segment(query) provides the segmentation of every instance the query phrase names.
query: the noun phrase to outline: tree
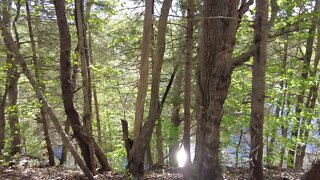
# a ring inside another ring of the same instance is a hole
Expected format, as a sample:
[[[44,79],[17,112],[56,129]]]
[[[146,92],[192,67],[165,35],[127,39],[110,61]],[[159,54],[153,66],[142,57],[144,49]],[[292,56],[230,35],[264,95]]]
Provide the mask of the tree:
[[[86,163],[90,170],[92,170],[90,154],[90,149],[89,144],[93,143],[95,154],[98,159],[102,169],[105,171],[107,171],[111,169],[108,162],[107,158],[103,151],[93,139],[89,137],[83,132],[83,128],[80,122],[80,117],[74,106],[73,101],[74,96],[73,91],[73,86],[71,80],[70,82],[71,76],[71,63],[70,59],[71,41],[67,19],[66,17],[65,6],[64,2],[54,1],[57,16],[58,20],[58,24],[60,37],[60,76],[62,93],[63,101],[65,112],[73,130],[74,135],[78,141],[81,152],[84,159]]]
[[[76,0],[75,2],[76,20],[77,26],[78,44],[81,63],[82,86],[84,102],[83,103],[84,108],[83,113],[83,124],[86,134],[90,140],[88,144],[88,153],[86,155],[88,159],[87,166],[89,162],[90,163],[89,167],[91,171],[95,173],[95,165],[93,144],[92,119],[92,95],[91,78],[90,63],[88,47],[87,41],[86,30],[86,24],[84,12],[84,5],[82,0]]]
[[[252,2],[243,1],[238,12],[239,0],[228,1],[219,0],[217,1],[205,0],[203,6],[202,32],[201,39],[201,56],[199,59],[199,72],[198,79],[200,98],[200,107],[199,118],[197,122],[197,145],[196,149],[197,157],[196,162],[197,168],[196,168],[198,179],[221,179],[222,177],[220,170],[219,157],[219,148],[220,126],[221,120],[223,113],[223,107],[227,94],[231,80],[231,75],[235,65],[237,65],[232,58],[232,54],[236,39],[236,33],[239,22],[237,17],[241,17],[248,8],[244,8],[252,4]]]
[[[141,56],[140,69],[139,71],[140,75],[138,87],[138,91],[135,108],[134,134],[134,142],[133,146],[130,151],[128,163],[129,163],[129,167],[131,172],[135,175],[137,174],[139,176],[143,175],[143,168],[144,152],[141,153],[140,157],[132,157],[137,155],[138,151],[138,147],[137,143],[140,135],[143,121],[144,106],[147,93],[148,84],[149,64],[149,60],[151,40],[152,21],[153,5],[153,0],[147,0],[145,6],[144,22],[143,31],[143,37],[141,45]]]
[[[18,103],[19,92],[19,88],[18,84],[20,75],[19,71],[18,73],[17,61],[13,55],[9,52],[7,56],[7,62],[11,66],[8,71],[8,108],[7,106],[8,112],[8,117],[10,129],[11,142],[10,151],[11,156],[19,155],[21,153],[22,147],[21,149],[22,140],[20,128],[20,123]],[[17,30],[16,23],[20,15],[20,9],[21,5],[18,1],[17,8],[17,12],[13,22],[13,29],[15,33],[15,42],[18,48],[20,47],[20,38]],[[4,1],[4,12],[3,16],[6,24],[10,26],[11,22],[11,13],[10,13],[12,1]]]
[[[25,74],[36,93],[37,96],[43,104],[50,117],[50,118],[61,137],[64,143],[68,148],[79,166],[90,180],[94,179],[92,174],[88,168],[86,166],[79,155],[78,155],[76,151],[69,140],[68,136],[65,133],[63,129],[59,123],[59,121],[57,117],[52,110],[44,95],[39,87],[36,82],[36,81],[28,67],[23,57],[20,53],[19,50],[6,26],[6,25],[1,17],[0,18],[0,26],[5,38],[5,44],[8,50],[14,54],[17,62],[21,67],[24,74]],[[60,5],[64,5],[64,4],[61,0],[62,4],[58,4]]]
[[[28,24],[28,29],[32,52],[32,60],[35,68],[35,72],[34,72],[37,82],[41,88],[42,91],[45,91],[46,88],[44,83],[42,83],[42,81],[41,76],[43,76],[42,72],[41,74],[39,72],[41,68],[42,63],[39,62],[37,58],[36,44],[35,42],[32,24],[32,18],[29,1],[28,0],[24,3],[26,3],[26,7]],[[55,165],[54,154],[51,143],[49,132],[47,115],[43,106],[41,106],[40,109],[40,118],[43,125],[44,137],[45,135],[46,146],[48,153],[49,162],[49,166],[53,166]]]
[[[316,28],[316,19],[314,16],[312,20],[311,26],[308,31],[308,36],[306,46],[306,50],[304,54],[303,61],[303,66],[301,76],[302,79],[306,81],[307,80],[309,76],[309,72],[310,64],[312,59],[313,47],[315,36],[314,36]],[[297,95],[297,100],[295,112],[296,117],[297,121],[294,121],[291,135],[292,139],[297,139],[299,136],[299,130],[300,128],[303,124],[300,123],[301,120],[304,121],[302,114],[304,107],[305,96],[306,90],[305,88],[301,88],[299,93]],[[302,167],[302,163],[301,158],[298,157],[301,156],[301,145],[295,141],[295,145],[289,151],[289,157],[288,166],[291,167],[301,168]],[[313,10],[313,12],[317,13],[317,5]],[[301,81],[302,84],[305,81]],[[301,133],[303,130],[300,131]]]
[[[152,68],[152,74],[151,95],[149,113],[147,120],[141,129],[141,132],[138,133],[138,137],[135,137],[132,148],[130,152],[129,161],[129,167],[134,176],[139,178],[143,176],[144,172],[143,166],[144,160],[144,156],[146,151],[146,147],[149,146],[152,134],[155,124],[156,120],[158,119],[160,114],[159,97],[160,80],[164,54],[165,50],[165,34],[166,30],[169,11],[173,0],[165,0],[163,3],[159,20],[159,24],[156,44],[155,57]],[[135,128],[135,136],[137,133]],[[147,16],[147,9],[146,14]]]
[[[256,51],[254,55],[253,67],[252,68],[252,83],[251,106],[251,117],[250,122],[251,142],[250,149],[251,147],[250,156],[251,161],[250,164],[250,179],[263,180],[263,166],[262,162],[263,150],[263,131],[264,115],[265,83],[266,62],[267,56],[267,48],[268,24],[268,0],[262,0],[256,2],[256,7],[255,26],[254,24],[255,31],[254,42],[256,47]]]
[[[6,77],[4,93],[2,94],[0,108],[0,156],[1,154],[2,156],[5,145],[5,131],[6,121],[5,114],[6,104],[8,93],[9,84],[10,76],[9,72],[10,74],[12,68],[11,68],[7,70],[7,77]],[[4,1],[3,2],[3,13],[4,23],[8,26],[6,27],[11,27],[11,17],[10,13],[11,7],[11,1],[6,0]],[[13,61],[13,56],[11,53],[7,52],[6,55],[6,59],[7,63],[11,63],[12,59]],[[2,38],[5,40],[5,37]]]
[[[193,30],[194,8],[194,2],[193,0],[189,0],[188,2],[187,15],[187,29],[186,46],[187,44],[186,51],[185,63],[184,80],[184,125],[183,144],[187,155],[186,166],[185,164],[186,173],[189,173],[191,163],[190,146],[190,133],[191,127],[190,123],[191,119],[190,109],[191,103],[191,84],[192,70],[193,48]]]

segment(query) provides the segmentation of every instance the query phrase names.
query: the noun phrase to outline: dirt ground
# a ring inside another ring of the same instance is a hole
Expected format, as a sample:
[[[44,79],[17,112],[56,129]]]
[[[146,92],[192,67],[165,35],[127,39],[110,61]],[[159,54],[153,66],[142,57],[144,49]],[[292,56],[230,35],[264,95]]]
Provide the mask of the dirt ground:
[[[8,168],[0,167],[0,179],[3,180],[74,180],[72,179],[79,180],[85,179],[80,171],[67,169],[60,167],[46,167],[42,168],[34,167],[24,167]],[[301,177],[304,172],[301,172],[294,170],[265,169],[264,172],[266,180],[297,180]],[[145,178],[149,180],[154,179],[164,180],[167,179],[177,180],[184,179],[182,175],[178,170],[166,169],[158,169],[158,170],[147,172]],[[248,179],[248,170],[243,168],[225,168],[224,175],[225,180],[244,180]],[[95,179],[99,180],[110,179],[120,180],[123,179],[131,179],[124,175],[110,172],[106,172],[106,173],[95,176]]]

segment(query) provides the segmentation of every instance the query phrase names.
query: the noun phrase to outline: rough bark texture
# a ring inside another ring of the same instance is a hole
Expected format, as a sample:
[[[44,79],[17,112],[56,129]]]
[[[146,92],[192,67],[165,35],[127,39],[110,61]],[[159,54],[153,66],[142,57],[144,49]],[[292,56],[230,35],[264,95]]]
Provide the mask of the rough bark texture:
[[[317,161],[312,167],[311,169],[304,174],[301,178],[301,180],[319,180],[320,178],[320,170],[319,172],[320,166],[320,161]]]
[[[254,24],[255,31],[254,42],[256,46],[256,52],[254,56],[254,59],[252,71],[252,83],[251,106],[250,131],[251,132],[250,159],[251,159],[250,166],[250,179],[255,180],[263,180],[263,166],[262,162],[263,150],[263,135],[264,113],[265,85],[265,75],[266,69],[267,49],[268,27],[268,7],[269,5],[268,0],[261,0],[256,2],[256,9],[255,26]]]
[[[232,54],[235,43],[236,35],[236,31],[238,24],[237,17],[238,19],[238,10],[239,0],[231,0],[227,1],[223,0],[218,0],[214,1],[210,0],[205,0],[203,6],[203,20],[201,46],[201,58],[199,58],[199,73],[198,78],[200,97],[200,112],[197,127],[197,154],[196,160],[197,172],[197,179],[207,180],[212,179],[223,179],[221,172],[220,174],[219,155],[219,144],[220,124],[223,113],[223,105],[225,101],[231,80],[232,68],[233,70]],[[222,18],[211,18],[217,16]]]
[[[54,113],[41,90],[37,84],[37,83],[26,63],[17,46],[14,42],[12,36],[6,27],[4,22],[2,18],[0,16],[0,26],[5,38],[5,43],[8,50],[12,52],[15,56],[17,61],[21,67],[23,72],[26,76],[35,91],[37,96],[41,101],[42,102],[44,107],[55,127],[57,131],[60,135],[63,141],[63,142],[68,148],[79,166],[83,171],[88,178],[88,179],[92,180],[94,179],[92,174],[85,164],[82,160],[80,156],[79,156],[69,140],[68,136],[64,132],[62,127],[59,123],[59,121],[57,117]],[[64,2],[62,1],[58,1],[60,2],[55,1],[56,6],[59,10],[63,10],[64,8]],[[59,11],[58,12],[63,14],[61,15],[65,15],[64,11]]]

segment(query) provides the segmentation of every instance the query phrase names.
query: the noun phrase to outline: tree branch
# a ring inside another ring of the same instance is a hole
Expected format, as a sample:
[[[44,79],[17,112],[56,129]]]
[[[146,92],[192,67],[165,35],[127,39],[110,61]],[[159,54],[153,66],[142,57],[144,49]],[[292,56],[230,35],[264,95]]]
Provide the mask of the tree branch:
[[[255,45],[251,45],[251,46],[248,50],[244,52],[240,55],[236,57],[235,57],[232,59],[233,63],[233,68],[237,68],[236,67],[241,65],[248,61],[254,54],[256,49],[256,46]]]

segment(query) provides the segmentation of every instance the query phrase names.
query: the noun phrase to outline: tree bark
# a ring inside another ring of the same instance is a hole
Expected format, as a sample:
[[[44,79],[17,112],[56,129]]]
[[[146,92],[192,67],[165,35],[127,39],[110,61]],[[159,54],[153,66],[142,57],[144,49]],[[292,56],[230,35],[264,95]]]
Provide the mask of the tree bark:
[[[17,61],[15,56],[10,63],[11,64],[11,68],[9,73],[8,90],[8,106],[9,108],[8,113],[8,117],[10,129],[10,134],[12,139],[11,141],[11,145],[10,154],[13,158],[16,154],[20,154],[22,149],[22,140],[20,128],[20,121],[18,108],[18,104],[19,90],[18,83],[20,75],[18,71],[18,67]],[[19,48],[19,35],[17,31],[16,25],[15,25],[20,15],[20,9],[21,5],[19,0],[18,2],[17,7],[17,12],[13,22],[13,27],[15,34],[17,47]],[[8,16],[8,18],[10,18],[10,14],[4,14],[4,16]],[[11,6],[11,2],[9,0],[8,2],[8,6]],[[8,7],[9,11],[10,7]],[[9,22],[10,24],[10,19]]]
[[[250,131],[251,132],[250,159],[251,159],[250,166],[250,179],[255,180],[263,180],[263,166],[262,162],[263,150],[263,134],[264,112],[265,86],[266,61],[267,57],[267,50],[268,28],[268,7],[269,5],[268,0],[261,0],[256,2],[256,12],[255,23],[254,27],[255,31],[254,42],[256,46],[256,51],[254,57],[252,72],[252,83],[251,106]]]
[[[151,41],[152,22],[153,4],[153,0],[146,0],[145,10],[144,21],[143,33],[143,37],[141,45],[141,55],[140,66],[139,71],[140,75],[138,87],[138,92],[135,107],[135,111],[134,132],[134,141],[138,141],[137,140],[141,131],[143,120],[144,109],[148,86],[149,64],[150,49]]]
[[[311,169],[304,174],[301,178],[301,180],[315,180],[320,179],[320,170],[319,172],[320,166],[320,161],[317,161],[312,167]]]
[[[144,155],[146,151],[146,147],[149,146],[152,134],[156,120],[159,118],[159,92],[161,72],[165,47],[165,36],[169,11],[173,0],[164,0],[161,10],[159,21],[159,25],[158,30],[155,57],[153,64],[152,71],[152,75],[151,96],[150,103],[149,114],[148,118],[144,125],[141,129],[141,131],[137,139],[135,138],[130,154],[130,160],[129,166],[131,171],[135,177],[139,178],[143,176],[144,172],[143,166],[144,160]]]
[[[89,143],[93,143],[95,154],[99,161],[102,170],[106,171],[111,170],[110,165],[109,167],[108,161],[103,151],[94,140],[89,137],[83,133],[83,128],[80,122],[80,117],[78,113],[75,109],[73,102],[74,97],[73,90],[73,86],[70,80],[71,79],[71,63],[70,59],[71,41],[66,15],[64,2],[56,0],[53,2],[55,3],[56,11],[58,19],[58,24],[60,36],[60,74],[62,94],[64,106],[67,117],[70,121],[71,127],[76,138],[79,144],[81,151],[86,163],[91,163],[89,151],[90,151],[89,147]]]
[[[238,12],[239,0],[233,0],[232,1],[218,0],[214,1],[210,0],[205,0],[203,6],[203,14],[201,48],[201,58],[199,58],[199,73],[198,78],[200,98],[200,107],[199,118],[197,122],[197,155],[195,160],[197,168],[197,179],[207,180],[212,179],[223,179],[222,175],[220,171],[219,153],[220,124],[223,113],[223,105],[225,101],[230,84],[233,67],[232,54],[236,39],[236,32],[238,24],[237,17],[238,19]],[[210,18],[218,16],[222,18]]]
[[[164,156],[163,149],[163,144],[162,127],[161,118],[159,118],[157,119],[155,135],[156,135],[156,146],[157,154],[158,158],[157,156],[157,160],[159,163],[163,163],[161,162]]]
[[[5,86],[4,92],[1,97],[0,106],[0,157],[3,153],[3,152],[5,145],[5,134],[6,118],[5,116],[6,104],[8,93],[10,74],[11,70],[12,72],[12,66],[7,72]],[[11,16],[10,12],[11,6],[11,1],[7,0],[4,0],[3,3],[3,14],[4,22],[9,29],[10,29],[11,25]],[[6,63],[9,64],[13,61],[13,54],[12,54],[9,52],[7,52],[6,59]],[[3,35],[3,39],[5,42],[5,38]]]
[[[193,0],[188,0],[187,17],[186,47],[185,67],[184,76],[184,125],[183,142],[184,148],[186,152],[187,157],[185,167],[184,166],[185,172],[185,177],[189,177],[191,163],[190,144],[190,135],[191,127],[190,123],[191,119],[190,111],[191,101],[191,85],[192,69],[193,47],[193,25],[194,11],[194,7],[195,5]]]
[[[86,35],[83,5],[83,0],[75,0],[76,21],[78,34],[78,41],[81,64],[82,85],[83,95],[84,100],[83,103],[84,110],[83,111],[83,119],[84,129],[87,135],[90,140],[88,144],[87,154],[84,157],[87,165],[91,171],[95,174],[95,165],[94,152],[93,143],[92,120],[92,108],[91,91],[90,68],[89,70],[90,64],[88,52],[88,47],[86,43]]]

